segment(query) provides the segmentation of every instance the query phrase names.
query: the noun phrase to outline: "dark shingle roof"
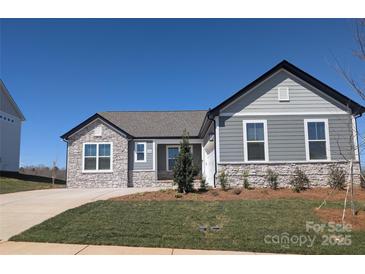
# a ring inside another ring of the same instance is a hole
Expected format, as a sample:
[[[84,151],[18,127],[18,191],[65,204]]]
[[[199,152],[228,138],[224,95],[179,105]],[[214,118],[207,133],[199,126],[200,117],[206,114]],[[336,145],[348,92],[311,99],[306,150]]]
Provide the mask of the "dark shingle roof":
[[[203,123],[207,111],[198,110],[196,111],[145,111],[141,112],[131,111],[127,111],[99,112],[98,114],[126,132],[136,138],[153,137],[181,137],[184,129],[186,129],[191,137],[197,137]]]

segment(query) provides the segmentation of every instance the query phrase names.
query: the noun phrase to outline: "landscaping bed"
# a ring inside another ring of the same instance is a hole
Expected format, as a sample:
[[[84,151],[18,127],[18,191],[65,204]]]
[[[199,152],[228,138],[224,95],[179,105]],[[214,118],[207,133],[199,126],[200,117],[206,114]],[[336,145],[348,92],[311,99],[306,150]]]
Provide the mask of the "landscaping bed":
[[[321,200],[326,199],[330,201],[343,201],[346,194],[346,190],[333,190],[329,188],[314,188],[303,191],[299,193],[294,192],[290,189],[286,188],[274,190],[267,188],[259,188],[257,189],[239,189],[241,193],[237,194],[236,189],[232,189],[225,191],[218,189],[213,189],[203,192],[196,191],[191,193],[177,195],[176,190],[170,189],[151,192],[140,193],[117,197],[110,199],[116,201],[166,201],[183,200],[214,201],[237,200],[260,200],[283,199],[298,199]],[[356,200],[365,201],[365,190],[357,187],[354,192]]]
[[[361,230],[365,231],[365,201],[362,206],[360,205],[357,209],[354,216],[350,208],[346,209],[345,219],[345,223],[349,224],[351,225],[353,230]],[[317,216],[319,216],[322,221],[327,222],[333,222],[341,225],[342,221],[343,209],[337,208],[322,208],[319,210],[315,209],[315,212]]]

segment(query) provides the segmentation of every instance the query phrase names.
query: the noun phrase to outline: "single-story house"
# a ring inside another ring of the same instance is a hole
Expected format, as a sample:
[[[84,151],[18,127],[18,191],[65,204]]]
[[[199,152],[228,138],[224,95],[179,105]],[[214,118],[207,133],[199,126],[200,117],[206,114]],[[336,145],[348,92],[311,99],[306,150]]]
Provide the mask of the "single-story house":
[[[268,168],[278,172],[281,186],[287,185],[294,169],[298,167],[307,174],[313,186],[326,185],[330,165],[338,164],[348,171],[349,161],[353,162],[355,181],[359,182],[360,169],[356,119],[361,116],[365,108],[295,66],[284,60],[211,110],[181,111],[146,111],[140,112],[126,111],[98,112],[60,137],[67,142],[67,187],[134,187],[171,185],[172,172],[184,129],[189,132],[194,164],[199,168],[199,175],[205,177],[208,184],[212,186],[219,186],[218,175],[224,170],[231,185],[242,185],[243,174],[248,171],[248,179],[253,186],[265,186],[265,175]]]

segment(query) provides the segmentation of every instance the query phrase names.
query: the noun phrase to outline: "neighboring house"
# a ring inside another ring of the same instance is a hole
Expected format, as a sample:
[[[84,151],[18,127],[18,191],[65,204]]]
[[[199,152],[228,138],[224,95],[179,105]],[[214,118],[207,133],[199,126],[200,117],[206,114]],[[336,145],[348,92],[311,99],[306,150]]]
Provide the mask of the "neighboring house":
[[[9,92],[2,81],[0,79],[0,171],[8,171],[17,172],[19,168],[20,147],[21,125],[25,118],[21,111],[11,96]]]
[[[67,170],[67,183],[69,187],[120,187],[161,186],[172,180],[172,171],[184,128],[189,132],[194,162],[210,185],[219,185],[218,175],[225,170],[231,185],[242,185],[244,172],[249,171],[249,180],[252,185],[261,186],[265,185],[265,175],[268,167],[279,173],[279,180],[282,186],[287,185],[291,175],[296,167],[302,169],[308,176],[313,186],[326,185],[329,166],[335,163],[348,170],[350,159],[354,164],[355,181],[359,182],[360,165],[357,144],[357,134],[356,119],[365,112],[365,108],[286,61],[283,61],[257,79],[211,110],[207,111],[107,112],[97,113],[62,136],[68,145]]]

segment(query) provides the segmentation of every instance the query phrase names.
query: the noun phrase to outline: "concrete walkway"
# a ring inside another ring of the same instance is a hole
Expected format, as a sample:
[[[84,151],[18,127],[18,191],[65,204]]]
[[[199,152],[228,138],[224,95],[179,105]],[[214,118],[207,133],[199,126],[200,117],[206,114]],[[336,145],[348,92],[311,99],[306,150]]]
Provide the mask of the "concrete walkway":
[[[158,190],[158,188],[124,188],[112,189],[108,188],[92,189],[69,189],[54,189],[27,191],[0,195],[0,241],[8,240],[11,237],[62,212],[80,205],[98,200],[104,200],[113,197],[141,192]]]
[[[89,245],[67,244],[45,243],[23,242],[14,242],[8,241],[0,243],[0,255],[268,255],[268,253],[242,252],[228,251],[206,250],[177,249],[165,248],[128,247],[124,246],[105,246]]]

